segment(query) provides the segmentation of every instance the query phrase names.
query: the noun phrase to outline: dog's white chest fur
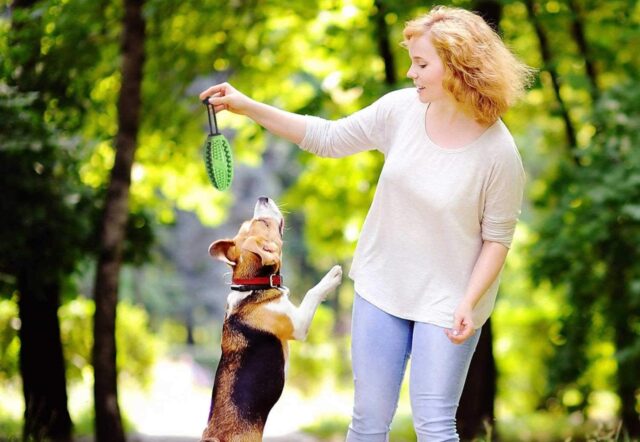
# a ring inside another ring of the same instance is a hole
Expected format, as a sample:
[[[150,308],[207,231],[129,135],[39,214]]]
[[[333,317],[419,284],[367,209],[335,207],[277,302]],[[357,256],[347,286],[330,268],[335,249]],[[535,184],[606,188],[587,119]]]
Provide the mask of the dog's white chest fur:
[[[242,292],[240,291],[231,291],[227,298],[227,314],[232,313],[241,302],[247,297],[251,295],[253,291]],[[282,296],[273,304],[290,304],[288,297],[289,293],[289,289],[285,287],[280,287],[280,291]],[[283,311],[286,309],[278,309]],[[270,303],[269,307],[272,307]]]
[[[240,302],[248,296],[254,292],[250,291],[245,292],[235,291],[231,291],[227,298],[227,314],[232,313]]]

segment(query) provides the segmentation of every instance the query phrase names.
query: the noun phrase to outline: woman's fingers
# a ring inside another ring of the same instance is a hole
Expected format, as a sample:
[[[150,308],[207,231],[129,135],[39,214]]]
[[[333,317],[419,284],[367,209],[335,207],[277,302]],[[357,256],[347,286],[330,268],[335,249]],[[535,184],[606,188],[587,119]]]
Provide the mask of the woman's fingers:
[[[213,106],[215,111],[217,112],[225,110],[238,114],[246,115],[246,109],[250,100],[244,95],[227,83],[222,83],[213,86],[200,93],[199,97],[203,101],[207,98],[209,104]]]
[[[221,83],[210,87],[204,91],[200,93],[199,98],[203,100],[208,97],[218,94],[219,95],[226,95],[227,89],[231,87],[228,83]]]
[[[445,333],[450,340],[455,344],[461,344],[464,342],[476,332],[473,327],[463,322],[456,321],[452,329],[445,329]]]
[[[223,110],[229,110],[228,97],[224,97],[218,92],[210,96],[203,96],[206,92],[206,91],[200,94],[201,99],[203,102],[213,106],[214,111],[217,113]]]
[[[208,98],[209,105],[210,104],[214,106],[219,106],[227,103],[228,99],[229,98],[225,96],[221,96],[218,92]]]

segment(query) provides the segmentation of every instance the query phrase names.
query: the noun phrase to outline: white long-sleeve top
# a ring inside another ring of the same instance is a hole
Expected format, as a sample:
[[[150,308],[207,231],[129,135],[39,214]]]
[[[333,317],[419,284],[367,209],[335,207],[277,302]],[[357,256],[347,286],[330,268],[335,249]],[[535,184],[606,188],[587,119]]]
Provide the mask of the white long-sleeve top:
[[[349,275],[354,280],[356,292],[377,307],[395,316],[449,328],[453,326],[453,313],[463,296],[484,240],[498,242],[509,248],[520,212],[525,176],[520,157],[511,134],[500,119],[490,127],[477,139],[462,148],[442,148],[430,140],[425,128],[427,104],[421,103],[414,87],[389,93],[367,107],[343,119],[331,121],[311,116],[306,116],[306,133],[299,147],[320,156],[338,158],[366,150],[376,149],[384,154],[385,159],[373,201],[361,231]],[[474,307],[474,324],[478,328],[483,325],[493,310],[499,283],[499,276]]]

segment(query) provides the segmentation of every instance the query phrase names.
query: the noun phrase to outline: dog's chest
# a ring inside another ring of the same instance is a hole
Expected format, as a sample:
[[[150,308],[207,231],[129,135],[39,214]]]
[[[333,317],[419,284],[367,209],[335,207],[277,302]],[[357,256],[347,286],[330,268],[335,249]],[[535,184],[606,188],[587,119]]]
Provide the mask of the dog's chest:
[[[229,315],[235,312],[240,307],[244,307],[249,304],[260,304],[267,305],[272,309],[289,314],[290,312],[290,302],[288,298],[288,289],[284,287],[276,290],[258,291],[231,291],[227,298],[226,314]]]
[[[252,292],[231,291],[227,298],[227,302],[226,311],[227,315],[233,313],[236,308],[240,303],[242,301],[252,293]]]

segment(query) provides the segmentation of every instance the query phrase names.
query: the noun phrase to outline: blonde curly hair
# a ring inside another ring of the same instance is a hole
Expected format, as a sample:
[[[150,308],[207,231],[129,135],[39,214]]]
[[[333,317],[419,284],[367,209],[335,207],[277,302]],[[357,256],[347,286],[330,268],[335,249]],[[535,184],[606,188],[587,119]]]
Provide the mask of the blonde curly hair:
[[[479,15],[460,8],[437,6],[428,13],[406,23],[403,33],[404,41],[400,44],[405,48],[411,39],[429,33],[430,39],[443,63],[445,70],[443,86],[461,106],[464,111],[483,124],[492,124],[521,97],[532,80],[535,70],[517,59],[505,45],[497,34]]]

